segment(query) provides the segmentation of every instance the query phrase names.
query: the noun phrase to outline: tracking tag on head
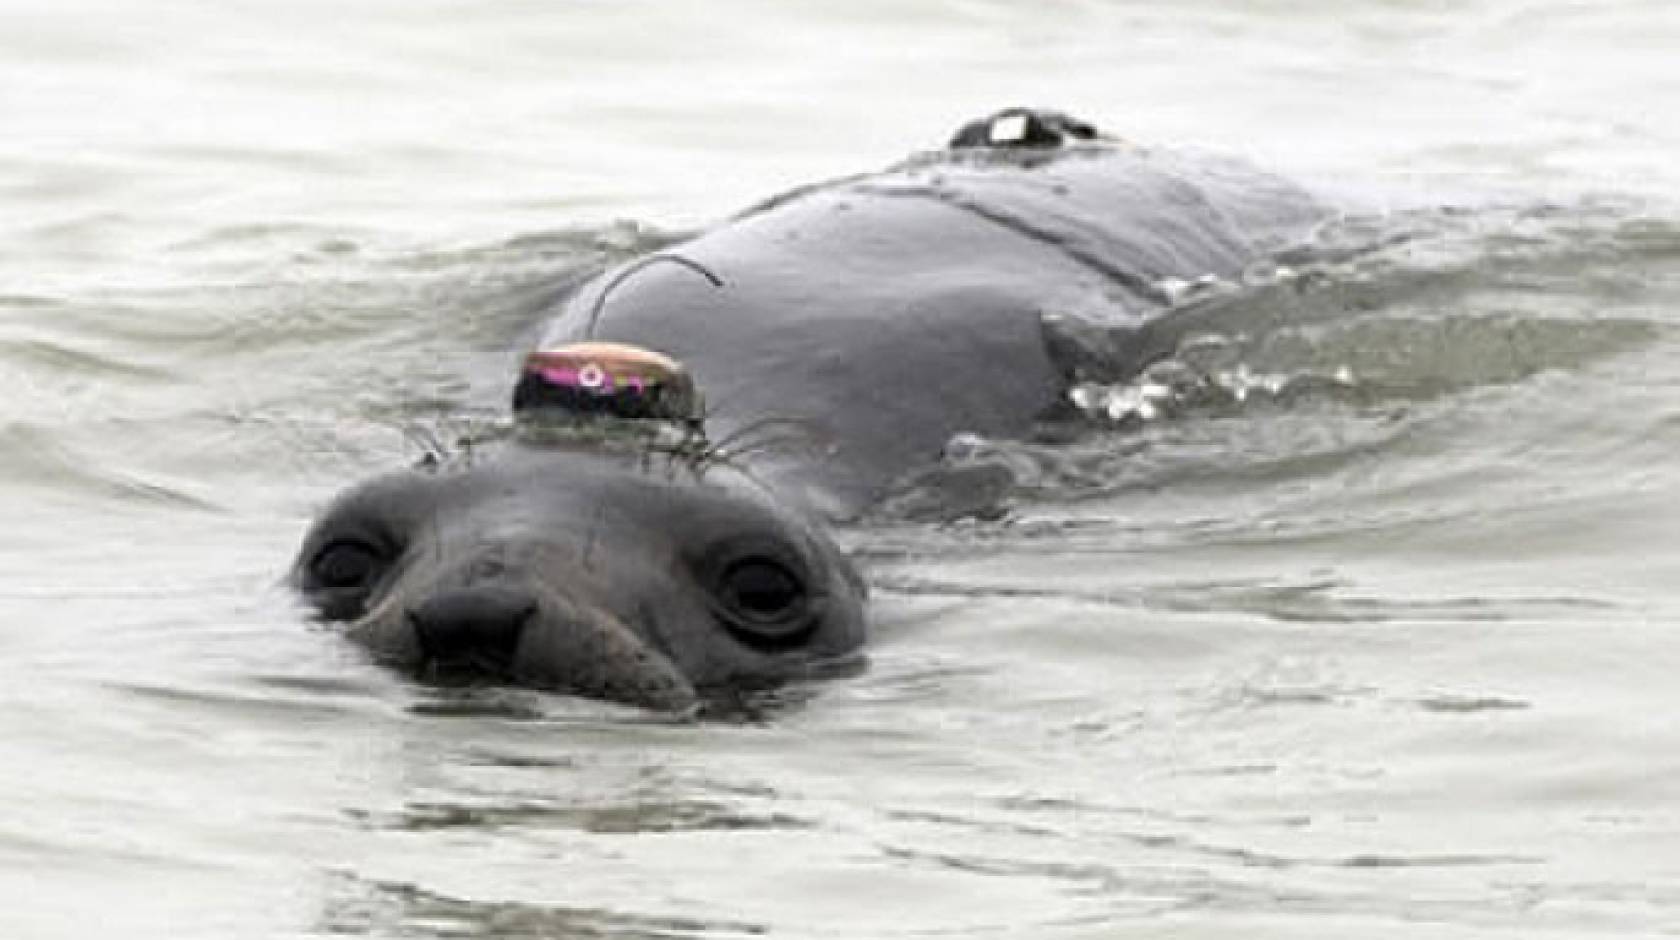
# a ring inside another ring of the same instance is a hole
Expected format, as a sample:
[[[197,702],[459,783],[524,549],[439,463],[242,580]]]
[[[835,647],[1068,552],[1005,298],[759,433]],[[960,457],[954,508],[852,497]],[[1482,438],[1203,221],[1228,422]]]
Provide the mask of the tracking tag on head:
[[[663,354],[639,346],[607,342],[580,342],[529,353],[513,396],[513,412],[520,427],[563,433],[569,428],[592,436],[618,429],[639,437],[641,431],[657,437],[666,429],[692,435],[698,431],[703,418],[702,402],[691,376],[679,362]]]

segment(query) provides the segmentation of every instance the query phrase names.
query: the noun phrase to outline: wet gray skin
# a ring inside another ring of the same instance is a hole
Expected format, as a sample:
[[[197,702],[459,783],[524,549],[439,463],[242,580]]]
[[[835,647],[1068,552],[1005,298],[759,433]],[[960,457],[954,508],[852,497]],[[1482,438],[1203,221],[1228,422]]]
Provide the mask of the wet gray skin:
[[[353,489],[330,508],[307,538],[294,570],[305,598],[382,658],[422,674],[469,671],[504,681],[664,709],[684,709],[719,692],[812,674],[855,653],[864,643],[861,580],[823,533],[824,525],[856,517],[936,461],[955,434],[1021,438],[1061,404],[1069,380],[1096,371],[1121,377],[1175,341],[1159,279],[1234,275],[1258,256],[1300,237],[1326,210],[1298,188],[1241,164],[1155,152],[1090,137],[1088,128],[1042,113],[1006,114],[966,125],[953,148],[921,156],[889,170],[803,189],[764,204],[671,251],[716,273],[720,288],[678,264],[646,265],[601,298],[616,269],[558,298],[542,346],[594,339],[637,344],[675,357],[690,370],[709,405],[706,430],[715,443],[771,426],[795,430],[793,446],[749,448],[703,476],[631,455],[518,445],[466,469],[396,474]]]

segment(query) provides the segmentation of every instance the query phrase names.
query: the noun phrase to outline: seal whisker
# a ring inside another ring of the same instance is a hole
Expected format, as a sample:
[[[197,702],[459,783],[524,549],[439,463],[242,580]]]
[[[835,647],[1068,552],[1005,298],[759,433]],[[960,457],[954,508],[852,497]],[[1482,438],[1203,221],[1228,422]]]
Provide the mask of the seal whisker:
[[[809,419],[789,416],[770,416],[749,423],[718,440],[708,444],[707,453],[741,456],[750,453],[762,453],[770,445],[799,441],[821,445],[832,445],[833,438]]]
[[[433,428],[417,424],[406,424],[398,429],[407,444],[420,450],[421,454],[415,463],[415,468],[423,470],[435,470],[449,458],[449,450],[437,433]]]

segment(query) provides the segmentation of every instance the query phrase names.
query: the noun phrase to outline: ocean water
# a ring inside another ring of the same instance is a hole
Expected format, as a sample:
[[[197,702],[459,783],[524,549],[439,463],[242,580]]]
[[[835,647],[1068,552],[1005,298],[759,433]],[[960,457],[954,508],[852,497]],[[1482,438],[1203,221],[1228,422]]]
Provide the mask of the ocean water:
[[[715,2],[0,0],[0,834],[0,937],[264,937],[1636,937],[1680,934],[1680,724],[1672,716],[1680,631],[1680,389],[1680,7],[1660,0],[1121,2]],[[1085,389],[1094,430],[1063,446],[970,442],[977,455],[1015,467],[1021,486],[1006,520],[981,524],[878,523],[843,534],[876,585],[876,637],[866,675],[809,688],[764,722],[685,724],[536,693],[430,690],[380,669],[299,611],[280,579],[310,515],[345,482],[415,459],[411,430],[495,410],[544,300],[570,272],[656,244],[795,184],[879,166],[939,143],[967,117],[1022,102],[1066,108],[1139,143],[1237,154],[1364,207],[1277,281],[1241,286],[1229,320],[1176,357],[1194,380]]]

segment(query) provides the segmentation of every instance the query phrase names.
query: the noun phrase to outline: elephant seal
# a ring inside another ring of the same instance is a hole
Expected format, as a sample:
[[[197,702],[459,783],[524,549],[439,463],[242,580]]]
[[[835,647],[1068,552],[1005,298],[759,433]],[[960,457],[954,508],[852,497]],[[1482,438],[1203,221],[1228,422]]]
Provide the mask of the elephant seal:
[[[774,198],[665,253],[670,265],[641,261],[603,272],[563,296],[518,385],[521,409],[551,392],[583,406],[622,368],[623,394],[606,397],[610,412],[654,387],[685,390],[675,410],[633,432],[518,436],[471,465],[394,472],[351,489],[332,504],[303,540],[293,577],[305,600],[384,660],[425,675],[460,673],[681,713],[728,692],[857,667],[865,636],[864,581],[826,533],[831,524],[858,516],[909,476],[932,465],[956,434],[1020,438],[1064,404],[1070,381],[1094,368],[1121,376],[1154,356],[1170,299],[1157,285],[1164,279],[1235,275],[1259,256],[1297,240],[1326,210],[1297,186],[1235,162],[1152,151],[1102,136],[1087,124],[1054,112],[1013,108],[964,125],[947,147],[878,172],[815,185]],[[796,429],[809,447],[751,449],[725,446],[773,426]],[[1070,342],[1046,322],[1080,323],[1101,342]],[[648,427],[687,428],[661,444]]]

